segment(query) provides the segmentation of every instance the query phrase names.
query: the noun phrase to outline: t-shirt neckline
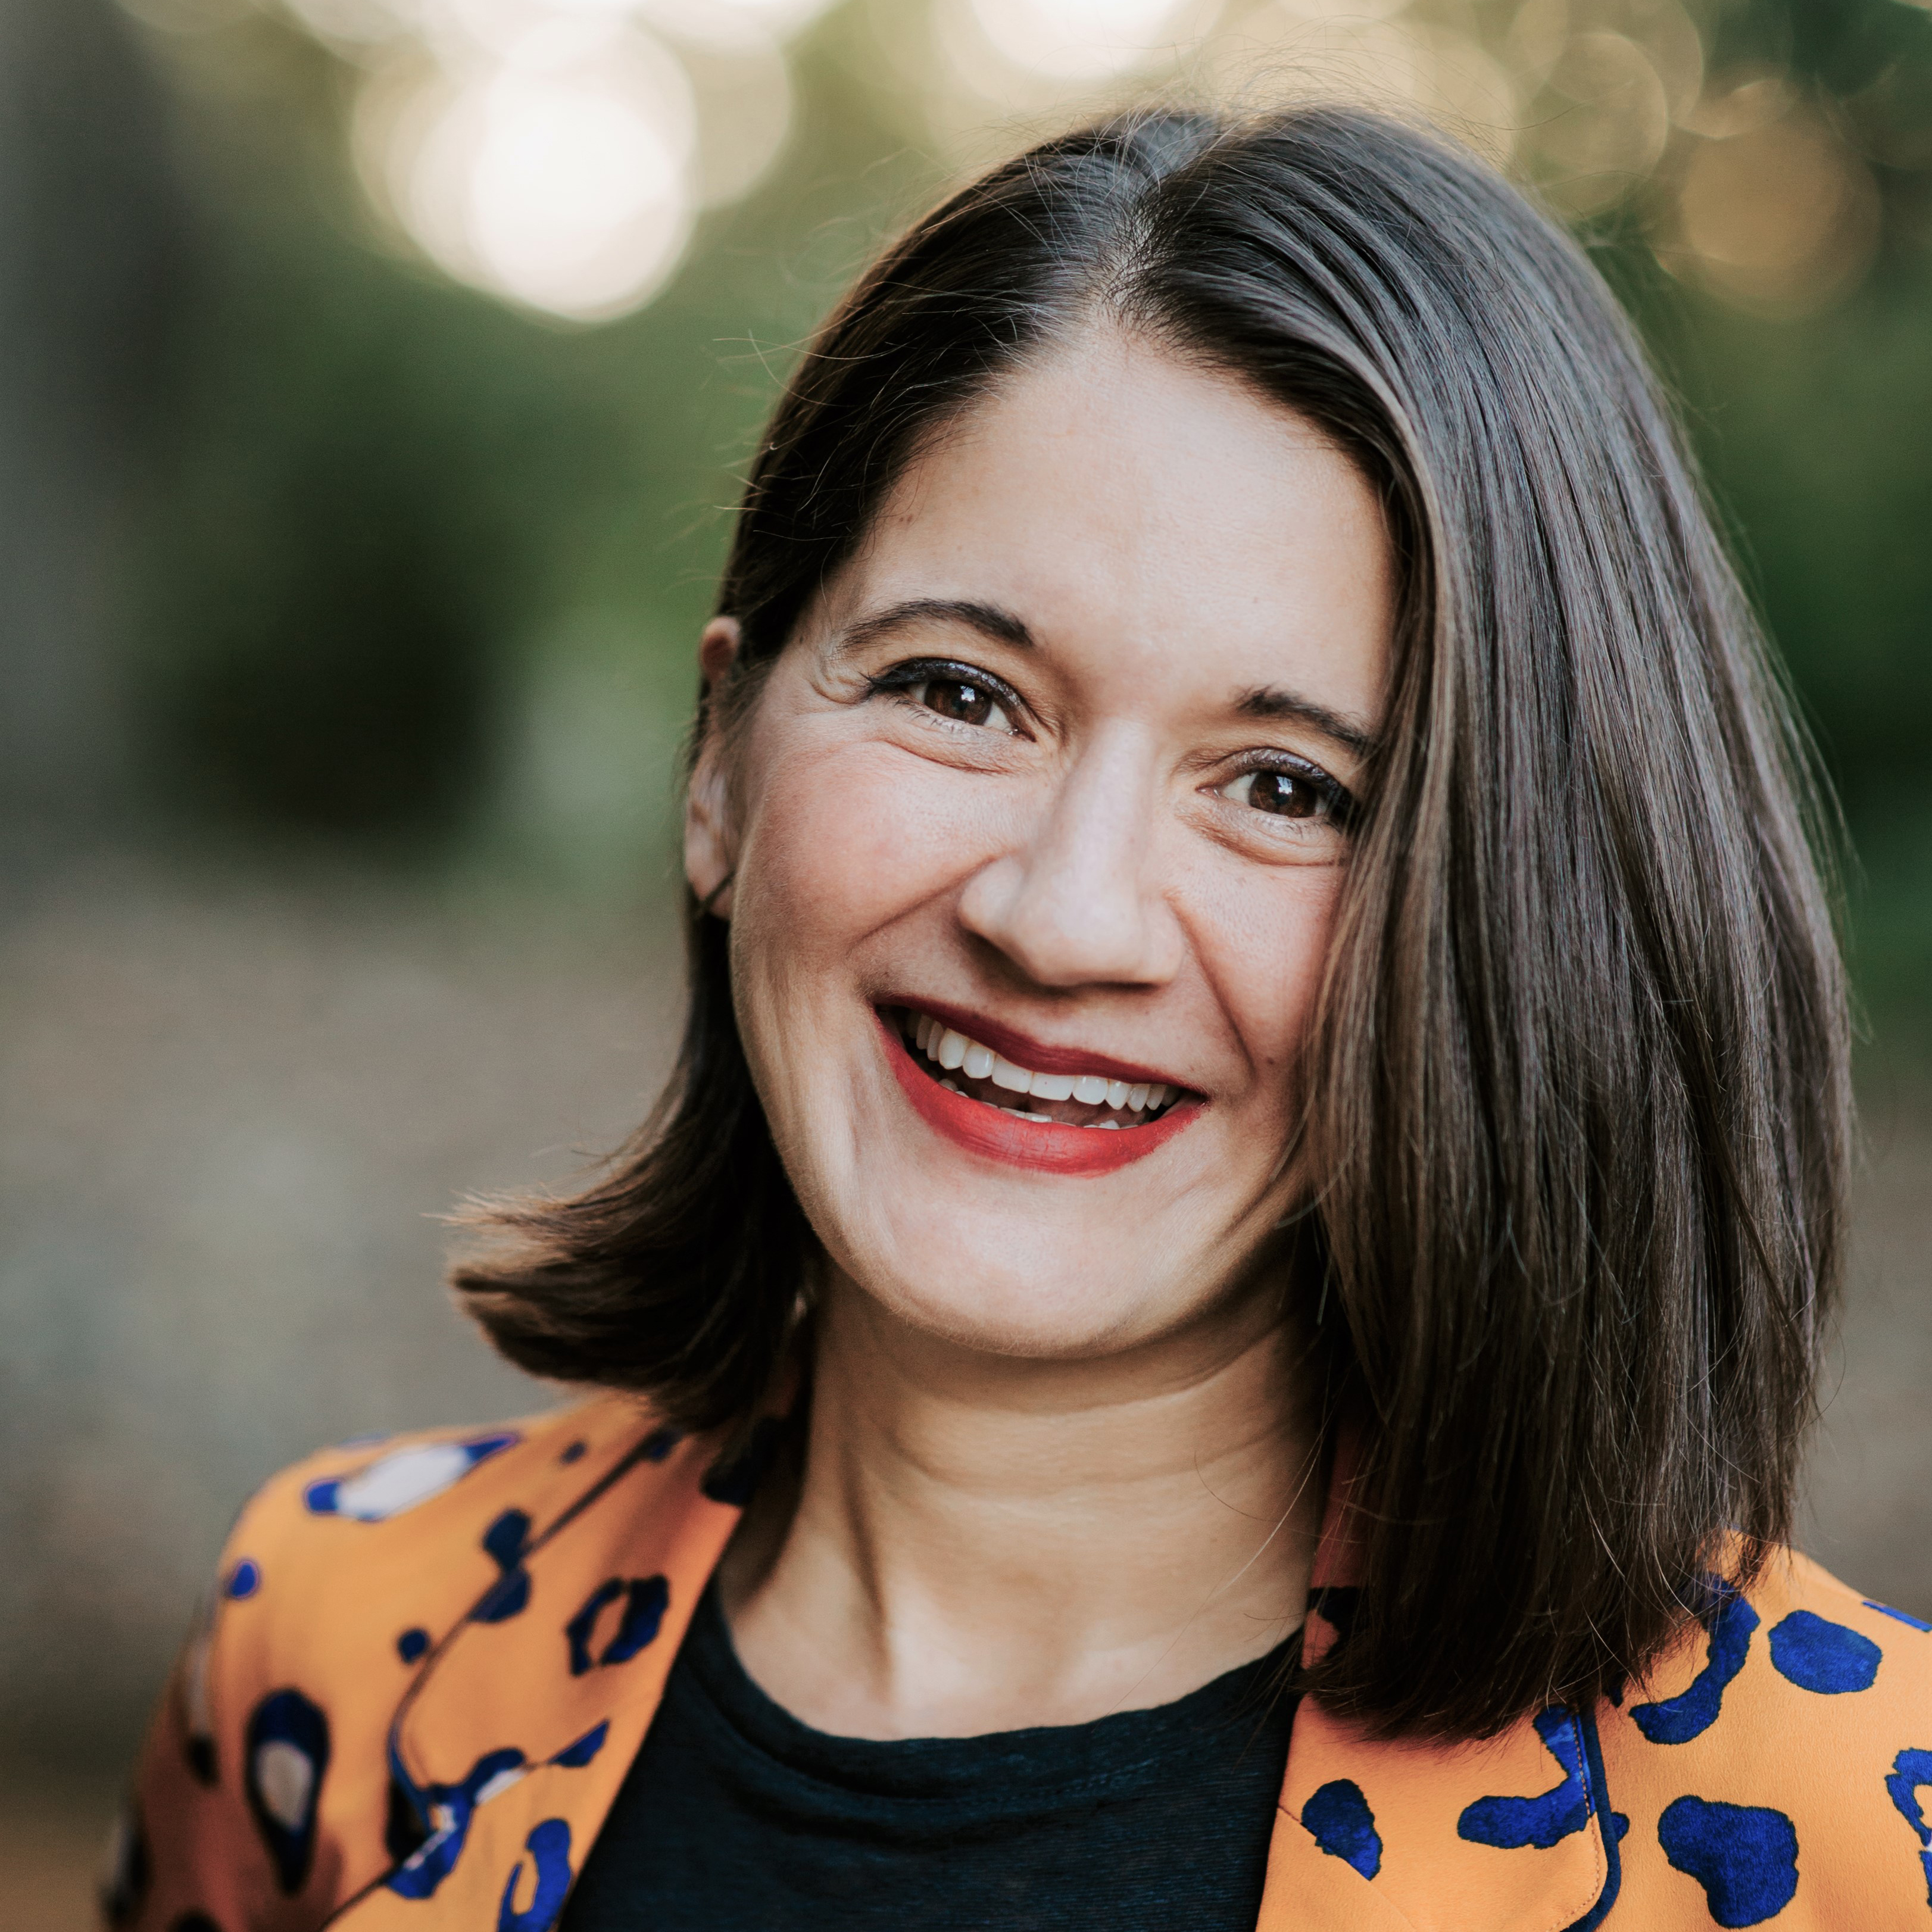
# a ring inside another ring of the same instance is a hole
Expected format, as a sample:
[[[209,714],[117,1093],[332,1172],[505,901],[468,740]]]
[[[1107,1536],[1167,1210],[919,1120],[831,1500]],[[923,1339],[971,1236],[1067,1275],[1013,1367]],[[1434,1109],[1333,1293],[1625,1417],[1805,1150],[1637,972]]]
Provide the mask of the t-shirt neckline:
[[[994,1776],[1010,1791],[1044,1797],[1114,1785],[1192,1753],[1224,1749],[1226,1730],[1240,1725],[1257,1740],[1284,1715],[1280,1702],[1295,1699],[1286,1682],[1298,1648],[1298,1628],[1266,1654],[1231,1670],[1181,1697],[1158,1706],[1118,1712],[1082,1723],[948,1737],[880,1740],[837,1736],[807,1726],[771,1698],[751,1677],[738,1657],[713,1580],[697,1605],[682,1652],[692,1683],[716,1715],[751,1747],[796,1774],[854,1792],[941,1801],[970,1796]]]

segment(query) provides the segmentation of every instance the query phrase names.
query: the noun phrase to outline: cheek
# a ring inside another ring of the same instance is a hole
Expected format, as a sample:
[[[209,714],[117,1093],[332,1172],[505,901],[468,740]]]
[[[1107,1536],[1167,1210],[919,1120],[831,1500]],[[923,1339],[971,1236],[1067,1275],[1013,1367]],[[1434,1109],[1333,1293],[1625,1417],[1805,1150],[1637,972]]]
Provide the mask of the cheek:
[[[829,957],[845,961],[867,938],[966,875],[996,847],[1000,831],[985,778],[953,772],[879,744],[816,746],[805,742],[770,764],[743,847],[734,902],[735,941],[742,952],[764,956],[766,969],[789,980],[808,963],[819,972]]]
[[[1256,1076],[1256,1100],[1262,1108],[1285,1114],[1296,1104],[1295,1071],[1318,998],[1336,918],[1344,873],[1340,866],[1279,867],[1260,874],[1218,879],[1220,890],[1204,896],[1194,922],[1196,948],[1217,1001],[1240,1039]]]

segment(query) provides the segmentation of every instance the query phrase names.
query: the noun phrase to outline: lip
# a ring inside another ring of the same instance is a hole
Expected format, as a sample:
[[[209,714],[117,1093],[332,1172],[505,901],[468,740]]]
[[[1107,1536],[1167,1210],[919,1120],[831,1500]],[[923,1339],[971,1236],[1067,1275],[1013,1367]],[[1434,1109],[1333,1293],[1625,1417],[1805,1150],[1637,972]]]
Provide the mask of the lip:
[[[1096,1176],[1117,1172],[1153,1154],[1201,1116],[1205,1105],[1196,1099],[1178,1102],[1155,1121],[1142,1126],[1112,1130],[1026,1120],[944,1087],[917,1067],[900,1035],[883,1016],[874,1012],[890,1067],[912,1106],[932,1129],[969,1152],[1013,1166],[1070,1176]],[[1078,1064],[1096,1072],[1120,1064],[1085,1058]],[[974,1038],[1001,1052],[980,1020]],[[922,1004],[918,1010],[947,1021],[947,1010]],[[1113,1077],[1159,1078],[1128,1069]],[[1004,1039],[1024,1045],[1023,1037],[1000,1029]],[[1037,1070],[1065,1070],[1050,1066]]]
[[[898,999],[896,997],[883,1004],[902,1005],[935,1018],[966,1037],[986,1046],[1018,1066],[1051,1074],[1096,1074],[1130,1084],[1164,1084],[1186,1090],[1189,1084],[1166,1071],[1118,1060],[1082,1048],[1058,1047],[1046,1044],[980,1014],[925,1000]]]

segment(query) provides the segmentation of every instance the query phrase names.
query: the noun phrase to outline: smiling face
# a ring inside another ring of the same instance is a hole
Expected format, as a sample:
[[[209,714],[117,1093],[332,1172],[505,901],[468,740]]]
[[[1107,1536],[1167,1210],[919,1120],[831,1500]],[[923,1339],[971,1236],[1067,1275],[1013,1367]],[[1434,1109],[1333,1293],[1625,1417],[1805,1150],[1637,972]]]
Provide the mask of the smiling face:
[[[805,615],[732,747],[709,746],[694,784],[686,856],[693,886],[729,916],[736,1012],[758,1090],[793,1185],[834,1264],[885,1308],[922,1329],[1002,1353],[1076,1358],[1127,1349],[1234,1305],[1306,1178],[1283,1168],[1298,1112],[1296,1064],[1326,956],[1360,784],[1384,704],[1394,604],[1390,551],[1376,496],[1352,462],[1311,424],[1236,382],[1107,330],[1044,356],[944,434],[892,493],[865,545]],[[707,634],[708,669],[729,659],[727,626]]]

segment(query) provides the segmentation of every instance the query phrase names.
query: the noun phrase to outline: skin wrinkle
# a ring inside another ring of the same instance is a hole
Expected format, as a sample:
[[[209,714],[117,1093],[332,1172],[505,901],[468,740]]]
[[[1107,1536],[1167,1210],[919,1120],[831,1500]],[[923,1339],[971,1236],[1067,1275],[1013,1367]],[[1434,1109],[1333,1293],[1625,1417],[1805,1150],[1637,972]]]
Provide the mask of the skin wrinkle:
[[[1277,1538],[1289,1530],[1302,1508],[1321,1460],[1318,1446],[1310,1449],[1294,1489],[1263,1540],[1246,1563],[1202,1602],[1137,1681],[1128,1687],[1108,1713],[1142,1707],[1148,1684],[1186,1639],[1216,1596],[1239,1585],[1249,1570],[1267,1558]],[[1284,1612],[1279,1622],[1263,1625],[1272,1647],[1305,1621],[1305,1609],[1300,1617]],[[1214,1492],[1203,1477],[1202,1485],[1212,1496]]]

